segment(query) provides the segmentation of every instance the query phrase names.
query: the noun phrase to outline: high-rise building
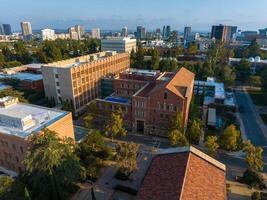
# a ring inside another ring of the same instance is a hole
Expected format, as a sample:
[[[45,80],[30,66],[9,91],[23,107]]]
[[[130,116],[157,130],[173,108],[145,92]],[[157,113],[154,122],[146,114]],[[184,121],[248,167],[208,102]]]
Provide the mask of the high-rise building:
[[[262,36],[266,36],[267,34],[267,28],[263,29],[259,29],[259,34]]]
[[[85,27],[81,25],[75,25],[75,31],[77,32],[78,36],[79,41],[84,35],[85,33]]]
[[[51,29],[43,29],[42,31],[41,29],[41,34],[42,40],[55,40],[56,38],[55,34],[55,30]]]
[[[127,27],[123,27],[122,29],[121,36],[123,37],[127,37],[128,35],[128,28]]]
[[[142,38],[142,26],[137,26],[136,38],[139,40],[143,39]]]
[[[25,166],[23,162],[26,156],[29,145],[30,137],[34,134],[38,134],[42,133],[42,129],[46,128],[57,133],[59,137],[65,138],[66,137],[74,139],[74,131],[73,127],[72,114],[68,112],[29,104],[21,103],[14,97],[9,96],[0,99],[0,118],[1,122],[0,127],[0,139],[1,143],[0,148],[0,166],[8,170],[19,173],[25,170]]]
[[[145,39],[146,37],[147,32],[145,27],[142,27],[141,32],[141,39]]]
[[[157,35],[161,34],[161,29],[159,28],[156,29],[156,33]]]
[[[24,38],[25,39],[26,39],[30,36],[32,35],[32,28],[30,22],[24,21],[22,22],[21,23],[22,34]]]
[[[232,40],[235,33],[236,33],[237,29],[237,27],[235,26],[228,26],[220,24],[221,25],[216,25],[212,26],[211,37],[211,38],[215,38],[215,39],[220,41],[223,42],[228,42]]]
[[[12,35],[11,26],[10,24],[0,24],[0,35]]]
[[[187,41],[191,35],[192,33],[192,28],[190,27],[185,27],[184,30],[184,40]]]
[[[98,28],[93,28],[91,31],[91,37],[96,39],[100,39],[101,38],[100,29]]]
[[[162,36],[164,39],[166,32],[166,28],[164,24],[162,32]]]
[[[136,51],[136,39],[132,39],[127,37],[109,37],[111,38],[101,39],[101,50],[104,51],[110,51],[125,52],[129,52],[129,54],[132,50]]]
[[[75,40],[79,40],[79,34],[76,30],[75,27],[70,27],[68,30],[70,37],[70,39]]]
[[[166,27],[165,37],[164,38],[168,39],[171,35],[171,28],[168,24]]]
[[[45,90],[45,95],[50,99],[54,99],[57,104],[61,104],[67,100],[72,103],[75,116],[79,115],[86,111],[87,106],[93,99],[101,97],[101,86],[100,82],[101,78],[106,76],[117,75],[130,67],[130,57],[129,53],[118,53],[110,51],[108,52],[101,52],[84,56],[74,58],[52,63],[47,64],[42,66],[43,81]]]

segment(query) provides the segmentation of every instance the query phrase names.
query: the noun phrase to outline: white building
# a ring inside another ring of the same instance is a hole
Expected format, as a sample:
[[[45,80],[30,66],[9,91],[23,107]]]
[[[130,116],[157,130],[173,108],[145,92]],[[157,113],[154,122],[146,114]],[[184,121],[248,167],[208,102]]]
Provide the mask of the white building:
[[[22,22],[21,23],[22,34],[25,40],[26,39],[30,39],[30,38],[32,34],[32,30],[30,22],[24,21]]]
[[[102,39],[101,42],[101,50],[104,51],[110,51],[125,52],[129,52],[129,54],[132,50],[136,51],[136,39],[132,39],[128,37],[109,37],[111,38]]]
[[[102,38],[101,37],[100,34],[100,29],[98,28],[93,28],[91,31],[91,38],[98,39]]]
[[[128,35],[128,29],[129,28],[125,27],[123,28],[122,29],[122,34],[121,32],[122,37],[127,37]]]
[[[75,31],[77,32],[78,36],[79,41],[84,35],[85,33],[85,27],[81,25],[75,25]]]
[[[56,38],[55,34],[55,30],[51,29],[43,29],[42,31],[41,29],[41,34],[42,40],[55,40]]]

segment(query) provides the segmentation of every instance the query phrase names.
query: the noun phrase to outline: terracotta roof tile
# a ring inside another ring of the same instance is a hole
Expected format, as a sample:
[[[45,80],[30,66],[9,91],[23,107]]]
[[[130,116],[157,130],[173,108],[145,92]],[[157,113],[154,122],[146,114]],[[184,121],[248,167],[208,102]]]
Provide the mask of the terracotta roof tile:
[[[225,171],[208,158],[203,157],[191,152],[181,152],[179,153],[174,153],[159,155],[154,158],[140,188],[137,196],[137,200],[180,200],[178,199],[187,200],[226,200]]]

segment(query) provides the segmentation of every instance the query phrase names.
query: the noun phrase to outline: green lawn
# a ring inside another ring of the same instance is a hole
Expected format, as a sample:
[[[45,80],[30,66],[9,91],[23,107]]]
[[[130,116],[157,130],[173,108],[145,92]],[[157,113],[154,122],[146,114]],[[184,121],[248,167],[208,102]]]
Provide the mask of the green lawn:
[[[266,126],[267,124],[267,114],[260,114],[261,117],[265,124]]]
[[[254,104],[258,106],[267,106],[267,94],[261,91],[248,91],[252,99]]]

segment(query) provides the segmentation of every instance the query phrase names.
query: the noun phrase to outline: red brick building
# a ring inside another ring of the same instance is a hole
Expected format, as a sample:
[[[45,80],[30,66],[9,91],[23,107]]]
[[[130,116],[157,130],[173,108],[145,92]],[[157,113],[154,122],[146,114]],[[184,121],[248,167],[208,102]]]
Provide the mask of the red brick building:
[[[138,70],[132,69],[128,70],[122,73],[118,77],[114,79],[114,94],[110,97],[103,99],[97,99],[96,102],[101,114],[106,113],[105,111],[114,111],[117,106],[121,107],[122,111],[123,111],[125,123],[127,128],[140,133],[161,136],[165,137],[171,120],[170,119],[175,116],[177,112],[181,112],[183,115],[183,120],[185,127],[187,123],[190,104],[193,93],[194,79],[194,74],[185,68],[181,68],[178,72],[174,73],[165,72],[161,73],[157,71]],[[99,119],[105,119],[106,115],[101,115]]]
[[[163,152],[154,157],[146,174],[137,195],[137,200],[189,200],[226,200],[226,177],[225,179],[226,169],[224,165],[193,147],[185,147],[183,148],[179,148],[168,150],[168,152]]]

